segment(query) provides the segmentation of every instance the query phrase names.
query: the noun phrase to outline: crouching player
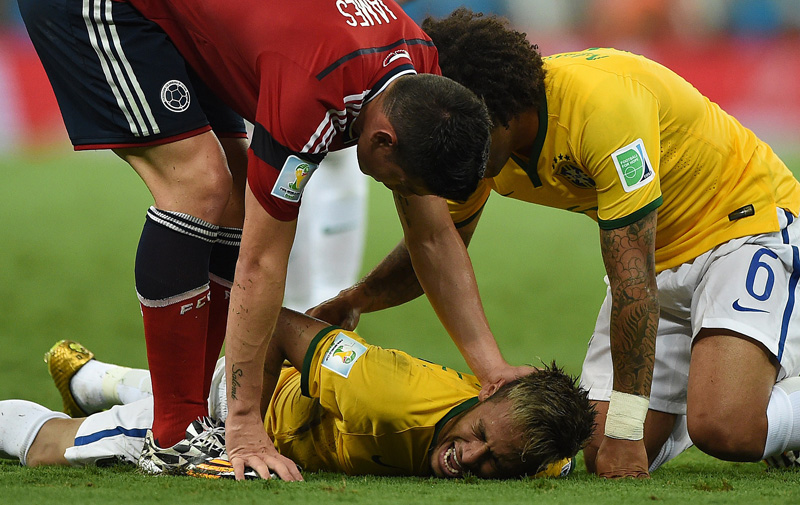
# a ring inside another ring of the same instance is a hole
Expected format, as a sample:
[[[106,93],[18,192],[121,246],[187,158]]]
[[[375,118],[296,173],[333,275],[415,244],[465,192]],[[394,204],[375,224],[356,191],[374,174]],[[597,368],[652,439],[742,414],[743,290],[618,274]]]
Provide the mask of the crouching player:
[[[273,396],[261,402],[265,428],[280,453],[292,459],[306,471],[325,471],[358,474],[459,477],[468,473],[483,478],[509,478],[523,476],[556,476],[570,472],[573,457],[587,442],[594,426],[594,412],[583,389],[554,365],[503,386],[482,391],[475,377],[410,356],[404,352],[370,345],[354,333],[283,308],[271,345],[270,354],[295,365],[281,370]],[[23,400],[0,401],[0,454],[18,459],[25,465],[63,464],[82,465],[117,460],[137,462],[154,416],[146,372],[102,363],[79,344],[67,341],[57,344],[45,357],[65,401],[65,410],[75,415],[110,408],[81,418],[71,418]],[[187,473],[210,477],[233,477],[233,471],[225,459],[223,429],[204,419],[193,423],[173,457],[190,459]],[[216,370],[209,401],[211,415],[224,420],[227,413],[223,358]],[[232,387],[236,388],[236,370],[232,370]],[[258,478],[251,469],[249,477]]]

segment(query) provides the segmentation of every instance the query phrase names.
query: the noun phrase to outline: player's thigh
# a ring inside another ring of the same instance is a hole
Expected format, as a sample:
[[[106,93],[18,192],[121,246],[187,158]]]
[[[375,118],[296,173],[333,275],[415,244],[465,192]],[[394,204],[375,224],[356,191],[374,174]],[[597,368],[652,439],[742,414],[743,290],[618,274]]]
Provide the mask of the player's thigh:
[[[766,406],[776,380],[777,366],[775,358],[758,342],[728,330],[711,328],[701,330],[696,339],[692,351],[689,379],[689,390],[687,398],[687,408],[690,419],[703,415],[722,419],[724,423],[747,423],[747,418],[761,416],[766,412]]]
[[[244,219],[244,199],[247,175],[247,155],[248,143],[246,138],[226,137],[219,138],[232,178],[232,184],[230,196],[226,209],[219,223],[222,226],[234,228],[242,228]]]
[[[763,345],[742,335],[723,329],[703,328],[696,338],[692,351],[687,402],[687,418],[689,433],[696,444],[704,451],[726,459],[739,459],[734,455],[752,453],[747,459],[757,458],[763,451],[763,444],[767,429],[766,410],[777,373],[777,361]]]
[[[220,143],[212,131],[207,131],[187,138],[147,147],[129,147],[121,149],[113,149],[115,153],[131,165],[147,186],[154,198],[156,207],[160,209],[186,213],[214,224],[218,224],[225,210],[232,192],[232,177],[228,169],[224,152]]]
[[[692,350],[688,398],[687,418],[690,435],[699,448],[717,457],[735,460],[757,459],[761,454],[766,433],[766,409],[775,380],[796,374],[800,348],[800,311],[796,305],[796,290],[800,272],[800,255],[796,243],[800,228],[784,215],[782,231],[730,241],[711,252],[704,263],[702,276],[692,300],[692,325],[696,335]]]
[[[232,180],[232,187],[227,207],[220,223],[223,226],[241,228],[243,223],[244,215],[244,199],[247,176],[248,154],[248,142],[246,126],[243,118],[224,103],[202,80],[195,72],[189,69],[189,74],[197,94],[198,99],[215,135],[220,141]]]

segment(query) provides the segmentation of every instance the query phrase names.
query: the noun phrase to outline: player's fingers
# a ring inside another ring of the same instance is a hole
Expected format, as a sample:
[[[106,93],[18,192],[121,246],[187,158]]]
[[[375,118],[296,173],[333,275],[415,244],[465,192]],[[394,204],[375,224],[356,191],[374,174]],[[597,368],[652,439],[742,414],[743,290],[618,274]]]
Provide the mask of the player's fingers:
[[[359,320],[359,315],[351,312],[344,320],[342,326],[343,328],[349,331],[353,331],[357,325]]]
[[[239,481],[240,480],[244,480],[244,470],[245,464],[243,459],[238,457],[231,457],[230,460],[232,467],[233,465],[235,480]]]
[[[295,464],[290,460],[286,458],[282,458],[272,463],[270,466],[277,475],[280,478],[285,481],[302,481],[304,480],[296,464]]]
[[[260,458],[255,457],[248,460],[248,466],[257,472],[259,476],[263,479],[271,480],[270,469],[267,463]]]
[[[638,470],[618,470],[600,473],[599,476],[603,478],[612,479],[633,478],[642,479],[646,479],[651,477],[648,472],[640,469]]]

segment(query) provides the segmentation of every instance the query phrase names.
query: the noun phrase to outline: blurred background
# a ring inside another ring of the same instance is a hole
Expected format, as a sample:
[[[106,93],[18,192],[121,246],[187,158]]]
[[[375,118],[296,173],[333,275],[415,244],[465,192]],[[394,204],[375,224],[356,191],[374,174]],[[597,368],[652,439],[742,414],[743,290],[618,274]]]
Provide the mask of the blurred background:
[[[614,47],[643,54],[672,68],[779,150],[793,148],[800,136],[800,0],[407,0],[402,7],[418,22],[427,15],[444,16],[461,5],[477,11],[496,13],[508,17],[515,27],[526,33],[545,55],[590,47]],[[19,147],[66,140],[52,94],[21,24],[15,0],[0,0],[0,153]]]
[[[15,0],[0,0],[0,220],[4,239],[0,243],[0,344],[0,398],[28,398],[57,409],[59,400],[41,361],[42,354],[57,339],[68,338],[82,341],[101,358],[135,366],[146,366],[139,308],[133,285],[133,256],[150,196],[131,169],[109,152],[73,153],[48,82],[20,21]],[[419,23],[426,15],[445,16],[460,5],[505,16],[547,55],[590,47],[609,46],[640,53],[673,69],[772,145],[797,175],[800,171],[800,0],[409,0],[402,6]],[[495,197],[485,210],[470,250],[486,313],[506,359],[515,364],[556,360],[571,373],[578,374],[597,311],[605,293],[596,224],[583,216]],[[358,331],[372,343],[407,350],[420,357],[465,370],[465,364],[423,297],[402,307],[363,316]],[[367,272],[400,240],[402,233],[388,189],[370,181],[366,248],[362,271]]]

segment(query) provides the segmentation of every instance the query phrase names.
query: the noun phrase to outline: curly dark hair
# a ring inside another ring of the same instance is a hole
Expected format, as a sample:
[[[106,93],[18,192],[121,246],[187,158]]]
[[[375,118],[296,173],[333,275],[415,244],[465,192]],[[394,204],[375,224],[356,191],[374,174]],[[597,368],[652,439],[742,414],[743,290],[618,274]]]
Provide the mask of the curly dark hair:
[[[508,20],[494,15],[486,16],[466,8],[459,8],[447,17],[438,20],[428,16],[422,23],[422,28],[432,39],[439,51],[439,63],[444,75],[464,85],[484,100],[496,125],[508,126],[510,120],[531,108],[540,108],[545,93],[543,61],[537,47],[528,41],[525,34],[508,28]]]

